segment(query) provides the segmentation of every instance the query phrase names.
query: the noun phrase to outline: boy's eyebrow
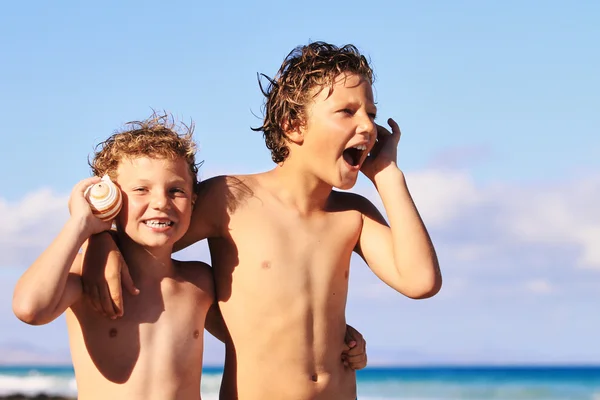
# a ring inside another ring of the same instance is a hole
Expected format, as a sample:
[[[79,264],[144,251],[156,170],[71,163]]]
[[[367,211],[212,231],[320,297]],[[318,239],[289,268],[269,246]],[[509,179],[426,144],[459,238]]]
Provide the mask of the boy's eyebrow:
[[[165,182],[169,185],[177,184],[178,185],[184,185],[186,184],[186,180],[182,178],[178,178]],[[155,181],[145,178],[138,178],[133,181],[134,184],[143,184],[154,183]]]
[[[364,104],[360,101],[355,99],[347,99],[344,101],[340,101],[341,104],[353,105],[354,106]],[[377,113],[378,109],[376,105],[376,103],[369,103],[365,104],[365,108],[366,108],[371,111],[371,110]]]

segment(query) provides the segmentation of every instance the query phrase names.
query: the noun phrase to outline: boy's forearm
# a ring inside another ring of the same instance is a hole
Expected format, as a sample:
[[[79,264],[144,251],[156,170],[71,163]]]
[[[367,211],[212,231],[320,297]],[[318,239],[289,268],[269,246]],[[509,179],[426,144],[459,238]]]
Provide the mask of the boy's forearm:
[[[205,329],[212,335],[221,342],[225,343],[228,337],[227,329],[223,320],[222,315],[218,306],[218,303],[214,303],[209,309],[205,321]]]
[[[381,172],[374,181],[376,187],[382,200],[389,222],[392,234],[394,262],[396,269],[403,280],[426,289],[424,295],[418,297],[428,297],[438,292],[441,285],[441,275],[436,254],[428,233],[409,192],[403,172],[395,166]]]
[[[63,295],[70,269],[80,248],[87,238],[83,228],[78,221],[69,220],[55,239],[50,245],[27,270],[19,280],[15,288],[13,299],[13,309],[20,319],[27,319],[29,323],[46,320],[48,315],[53,314]]]

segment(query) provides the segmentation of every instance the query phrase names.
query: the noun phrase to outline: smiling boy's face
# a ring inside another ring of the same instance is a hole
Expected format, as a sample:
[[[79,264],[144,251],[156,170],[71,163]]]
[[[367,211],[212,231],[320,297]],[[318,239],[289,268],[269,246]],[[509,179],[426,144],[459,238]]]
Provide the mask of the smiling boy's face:
[[[117,170],[117,181],[123,194],[124,200],[123,208],[117,219],[117,224],[120,230],[124,232],[135,242],[146,248],[159,248],[165,246],[171,246],[184,235],[190,224],[193,201],[195,197],[193,190],[193,182],[190,171],[189,166],[183,158],[177,158],[173,160],[162,158],[136,157],[120,160]]]
[[[335,78],[332,92],[327,87],[312,89],[316,95],[306,106],[306,122],[300,129],[302,142],[300,146],[295,146],[293,157],[303,157],[308,168],[323,181],[334,187],[342,189],[349,189],[355,184],[361,167],[375,142],[377,129],[374,121],[377,110],[374,99],[371,83],[363,77],[353,74],[342,74]]]

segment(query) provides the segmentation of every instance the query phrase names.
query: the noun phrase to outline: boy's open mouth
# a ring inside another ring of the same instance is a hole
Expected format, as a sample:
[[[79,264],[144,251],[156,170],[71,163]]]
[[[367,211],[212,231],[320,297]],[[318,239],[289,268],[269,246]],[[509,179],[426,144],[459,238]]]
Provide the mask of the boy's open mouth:
[[[359,165],[362,159],[363,154],[366,150],[366,145],[358,145],[348,148],[343,151],[343,157],[346,162],[351,166],[355,167]]]

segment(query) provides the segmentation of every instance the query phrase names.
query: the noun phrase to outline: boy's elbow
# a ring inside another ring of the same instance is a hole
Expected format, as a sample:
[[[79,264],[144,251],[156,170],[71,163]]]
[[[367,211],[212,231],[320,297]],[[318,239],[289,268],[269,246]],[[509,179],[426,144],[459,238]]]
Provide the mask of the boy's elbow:
[[[44,317],[43,313],[33,305],[31,301],[15,294],[13,298],[12,306],[13,312],[18,319],[25,323],[32,325],[42,325],[48,322]]]
[[[438,272],[426,275],[414,280],[412,285],[406,290],[404,294],[408,297],[414,299],[426,299],[432,297],[438,293],[441,289],[442,285],[442,279],[441,275],[438,269]]]

